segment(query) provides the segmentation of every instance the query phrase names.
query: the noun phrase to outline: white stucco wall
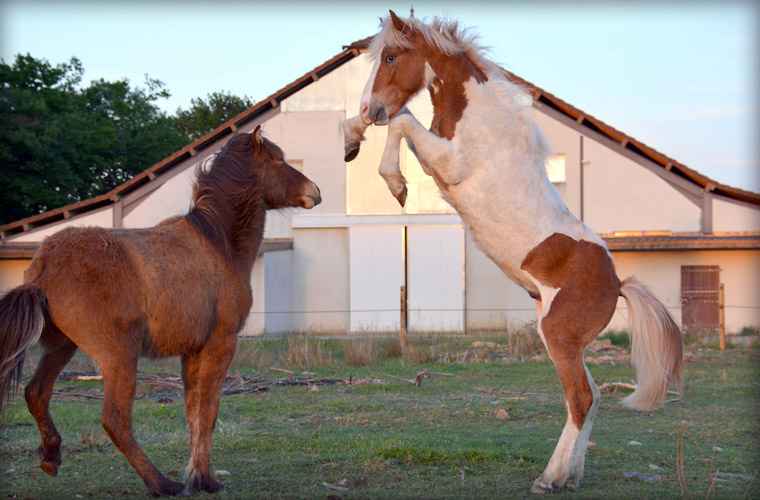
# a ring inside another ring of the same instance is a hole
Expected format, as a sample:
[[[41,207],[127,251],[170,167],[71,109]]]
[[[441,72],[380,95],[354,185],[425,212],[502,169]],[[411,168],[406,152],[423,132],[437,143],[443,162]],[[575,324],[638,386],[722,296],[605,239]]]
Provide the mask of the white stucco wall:
[[[343,228],[328,228],[326,229],[298,229],[294,231],[293,266],[293,324],[294,332],[320,334],[339,334],[346,333],[348,329],[348,251],[347,230]]]
[[[263,336],[265,332],[265,309],[266,305],[265,296],[265,276],[264,259],[260,258],[255,261],[251,275],[250,282],[252,290],[253,302],[248,318],[244,326],[239,333],[242,336]]]
[[[40,242],[45,238],[67,227],[85,227],[89,226],[112,227],[113,221],[113,212],[111,206],[107,206],[102,208],[58,222],[44,226],[6,238],[7,242]]]
[[[724,250],[718,251],[628,252],[613,252],[617,274],[621,279],[633,275],[647,286],[665,305],[680,325],[681,323],[681,266],[692,265],[720,265],[720,281],[725,284],[726,328],[729,334],[736,333],[746,326],[760,327],[760,287],[757,282],[757,278],[760,274],[760,252],[752,250]],[[609,328],[614,329],[627,329],[628,314],[625,302],[621,297],[618,302],[618,307]]]
[[[713,198],[713,232],[730,231],[760,231],[760,208],[723,199],[717,196]]]
[[[584,143],[584,155],[589,162],[584,169],[584,217],[586,224],[599,233],[610,233],[615,231],[644,230],[667,230],[685,232],[701,230],[701,208],[690,201],[664,180],[648,169],[593,140],[587,139]]]

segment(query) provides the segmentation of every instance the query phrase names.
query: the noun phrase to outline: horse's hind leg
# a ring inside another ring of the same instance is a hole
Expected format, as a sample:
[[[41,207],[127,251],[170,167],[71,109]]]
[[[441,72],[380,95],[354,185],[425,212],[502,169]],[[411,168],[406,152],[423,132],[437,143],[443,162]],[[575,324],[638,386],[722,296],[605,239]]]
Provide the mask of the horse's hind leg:
[[[52,326],[47,326],[40,339],[42,351],[39,363],[32,378],[26,387],[24,392],[28,409],[36,421],[43,441],[38,449],[41,469],[51,476],[56,476],[61,462],[61,438],[54,424],[49,411],[49,403],[52,396],[54,383],[60,373],[76,351],[78,347],[65,337]]]
[[[212,340],[196,355],[183,360],[183,375],[186,391],[186,415],[190,432],[190,459],[185,474],[185,482],[189,492],[204,491],[213,493],[223,490],[223,485],[213,478],[210,471],[210,460],[212,437],[218,412],[222,387],[225,375],[234,355],[237,341],[235,332],[224,333],[218,330],[212,336]]]
[[[574,348],[561,351],[555,347],[553,357],[563,389],[568,416],[563,431],[545,470],[535,481],[531,491],[535,493],[546,493],[563,486],[576,490],[583,475],[586,449],[600,401],[600,394],[582,360],[582,346],[579,350]]]
[[[104,382],[104,397],[101,421],[106,432],[117,448],[126,458],[144,482],[152,496],[161,496],[166,495],[175,496],[186,492],[183,484],[168,480],[149,460],[134,438],[132,427],[132,412],[135,393],[137,360],[136,355],[130,360],[130,353],[111,353],[107,359],[98,359]]]

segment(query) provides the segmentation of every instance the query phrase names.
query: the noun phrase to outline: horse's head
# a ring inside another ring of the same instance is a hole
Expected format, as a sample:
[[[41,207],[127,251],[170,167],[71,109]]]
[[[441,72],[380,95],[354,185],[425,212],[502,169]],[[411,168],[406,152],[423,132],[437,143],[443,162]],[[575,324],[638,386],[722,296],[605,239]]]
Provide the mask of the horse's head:
[[[372,72],[363,92],[360,107],[360,113],[365,124],[385,125],[414,95],[428,86],[434,75],[423,50],[426,45],[424,37],[412,24],[401,19],[391,10],[390,17],[383,20],[381,30],[373,41],[370,50],[376,58]]]
[[[257,126],[252,135],[254,163],[260,171],[258,178],[262,186],[264,194],[264,200],[267,209],[274,209],[288,207],[295,207],[312,208],[321,202],[320,190],[317,185],[300,172],[284,161],[283,151],[275,144],[262,136],[260,126]]]

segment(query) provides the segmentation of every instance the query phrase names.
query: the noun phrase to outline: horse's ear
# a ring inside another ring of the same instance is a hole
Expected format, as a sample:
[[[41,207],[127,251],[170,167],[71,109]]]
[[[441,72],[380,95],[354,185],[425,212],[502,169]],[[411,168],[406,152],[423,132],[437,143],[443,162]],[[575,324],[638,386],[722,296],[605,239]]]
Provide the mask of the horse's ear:
[[[258,125],[255,129],[252,134],[252,138],[253,144],[255,149],[259,149],[261,145],[263,140],[261,134],[261,125]]]
[[[398,31],[403,32],[407,25],[396,15],[394,11],[390,10],[389,9],[390,16],[394,26]]]

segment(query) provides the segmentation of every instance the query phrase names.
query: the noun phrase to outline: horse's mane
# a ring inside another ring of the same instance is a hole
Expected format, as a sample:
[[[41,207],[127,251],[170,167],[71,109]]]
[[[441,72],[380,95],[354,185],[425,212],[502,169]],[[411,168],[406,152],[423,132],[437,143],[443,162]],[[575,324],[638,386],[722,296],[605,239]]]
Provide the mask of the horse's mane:
[[[511,81],[501,67],[486,57],[489,48],[479,44],[479,35],[470,28],[460,26],[457,20],[435,17],[429,24],[411,15],[409,18],[401,18],[413,31],[422,35],[426,42],[446,55],[452,57],[463,54],[485,71],[501,99],[515,114],[520,121],[520,136],[526,148],[543,164],[547,156],[551,154],[551,148],[545,136],[525,111],[526,104],[531,102],[530,94],[525,88]],[[395,28],[390,15],[381,19],[380,30],[372,39],[368,48],[368,56],[373,59],[378,58],[386,46],[392,49],[414,49],[414,44]]]
[[[427,43],[449,56],[464,54],[481,67],[489,69],[496,65],[485,57],[488,48],[479,44],[479,36],[472,28],[462,27],[457,20],[436,17],[428,24],[421,20],[412,16],[402,20],[414,31],[424,36]],[[410,49],[414,47],[394,26],[389,15],[381,20],[380,30],[373,38],[369,45],[368,52],[371,58],[376,59],[386,46],[395,49]]]
[[[200,164],[196,169],[197,179],[193,191],[192,206],[186,217],[209,241],[230,264],[247,248],[251,230],[258,226],[263,231],[264,217],[260,216],[266,211],[262,201],[263,194],[260,189],[259,170],[252,165],[255,155],[251,133],[243,133],[235,136],[213,157]],[[262,144],[272,156],[283,156],[280,148],[266,138]]]

